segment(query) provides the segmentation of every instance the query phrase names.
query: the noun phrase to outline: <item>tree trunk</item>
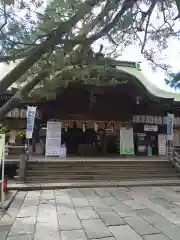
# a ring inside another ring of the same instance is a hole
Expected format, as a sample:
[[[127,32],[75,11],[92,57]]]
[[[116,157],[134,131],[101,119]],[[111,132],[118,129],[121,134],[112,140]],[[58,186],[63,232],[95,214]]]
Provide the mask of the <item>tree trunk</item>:
[[[101,1],[102,0],[86,0],[86,1],[79,9],[73,17],[65,22],[61,23],[59,27],[54,31],[53,31],[48,39],[34,48],[34,49],[30,54],[30,55],[23,60],[8,74],[0,81],[0,94],[1,94],[6,90],[28,70],[33,64],[39,60],[41,56],[50,50],[54,48],[53,47],[61,42],[61,39],[64,34],[66,34],[71,31],[71,30],[87,13],[91,11],[91,10],[95,5]]]
[[[29,82],[21,89],[7,102],[0,108],[0,120],[4,118],[8,113],[10,111],[16,107],[18,106],[22,99],[22,98],[26,97],[31,90],[43,79],[49,74],[47,72],[43,72],[38,75],[31,81]]]

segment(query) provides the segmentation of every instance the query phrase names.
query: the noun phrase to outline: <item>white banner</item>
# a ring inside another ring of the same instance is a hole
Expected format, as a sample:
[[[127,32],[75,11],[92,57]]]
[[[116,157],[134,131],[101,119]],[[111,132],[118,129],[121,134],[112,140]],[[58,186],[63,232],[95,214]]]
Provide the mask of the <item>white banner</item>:
[[[49,121],[47,123],[46,140],[46,151],[45,155],[48,156],[60,156],[61,154],[61,122]]]
[[[26,137],[27,139],[31,139],[32,137],[33,132],[34,128],[34,122],[36,114],[36,108],[38,107],[28,106],[27,109],[27,122]]]
[[[167,140],[168,140],[172,141],[173,139],[173,126],[174,118],[174,114],[168,114],[167,117]]]
[[[0,134],[0,165],[1,165],[3,158],[4,160],[5,146],[5,134]]]
[[[0,166],[3,166],[1,167],[2,169],[1,176],[2,176],[0,180],[1,184],[1,207],[4,211],[4,163],[5,147],[5,134],[0,134]]]

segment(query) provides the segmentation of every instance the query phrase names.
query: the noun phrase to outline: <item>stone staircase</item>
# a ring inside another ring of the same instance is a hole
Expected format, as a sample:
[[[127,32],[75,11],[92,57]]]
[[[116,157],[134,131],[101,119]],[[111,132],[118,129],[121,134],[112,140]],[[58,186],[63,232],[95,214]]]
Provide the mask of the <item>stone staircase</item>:
[[[85,161],[37,161],[28,161],[26,172],[26,182],[34,182],[38,183],[43,182],[59,182],[100,181],[124,181],[129,180],[133,181],[138,180],[174,180],[179,178],[180,174],[171,165],[167,160],[162,161],[141,161],[127,160],[129,161],[121,160],[117,161],[118,160],[112,160],[108,161],[95,161],[91,160]]]

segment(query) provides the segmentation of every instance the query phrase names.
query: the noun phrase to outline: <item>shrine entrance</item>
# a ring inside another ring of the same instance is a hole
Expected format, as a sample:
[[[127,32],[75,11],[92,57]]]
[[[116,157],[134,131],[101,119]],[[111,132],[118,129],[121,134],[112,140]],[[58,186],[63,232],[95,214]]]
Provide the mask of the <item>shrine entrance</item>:
[[[107,157],[107,156],[111,157],[120,155],[120,145],[119,138],[120,140],[120,135],[119,131],[116,130],[112,128],[112,129],[106,129],[101,128],[96,130],[92,128],[85,129],[78,127],[77,121],[65,121],[61,120],[62,125],[61,144],[65,146],[67,151],[67,156],[87,156],[96,157],[103,156]],[[44,147],[46,143],[46,136],[45,129],[44,134],[40,134],[40,138],[44,143]],[[67,122],[69,125],[69,127],[67,127]],[[86,123],[88,124],[88,120]],[[45,153],[45,148],[44,151]]]

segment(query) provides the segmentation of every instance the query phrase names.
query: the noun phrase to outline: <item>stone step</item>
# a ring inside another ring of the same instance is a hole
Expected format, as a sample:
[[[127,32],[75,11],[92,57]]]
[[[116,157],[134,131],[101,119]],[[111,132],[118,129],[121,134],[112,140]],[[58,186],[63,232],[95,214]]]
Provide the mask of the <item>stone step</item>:
[[[156,172],[175,172],[177,171],[173,168],[169,167],[170,168],[159,168],[161,169],[153,168],[147,168],[143,169],[139,168],[140,169],[127,168],[129,169],[119,168],[112,169],[106,168],[69,168],[44,168],[40,169],[32,168],[29,169],[28,167],[28,172],[43,173],[50,173],[50,172],[54,173],[58,172],[57,173],[63,172],[61,173],[67,173],[72,172],[70,173],[75,173],[80,172],[78,173],[87,172],[100,173],[104,172],[105,173],[109,172],[114,173],[132,173],[134,172],[141,173],[143,172],[149,174],[147,173]]]
[[[93,172],[129,172],[157,172],[172,171],[176,171],[174,167],[173,169],[170,165],[169,167],[157,168],[139,168],[135,169],[130,167],[126,169],[124,168],[118,167],[120,168],[102,168],[104,167],[98,168],[99,167],[95,168],[91,167],[87,168],[88,167],[80,168],[76,167],[72,168],[67,168],[69,167],[63,168],[49,168],[44,167],[41,169],[33,168],[29,168],[28,166],[28,171],[31,172]]]
[[[91,177],[100,178],[112,179],[117,178],[134,178],[143,177],[148,178],[165,177],[174,177],[178,178],[180,176],[177,174],[154,174],[149,175],[143,174],[125,175],[126,174],[122,175],[122,174],[117,175],[105,174],[107,175],[101,174],[73,174],[65,175],[61,174],[47,175],[33,175],[27,174],[26,177],[30,177],[32,178],[36,177],[41,178],[57,178],[62,179],[62,178],[66,179],[73,178],[87,178]]]
[[[108,161],[88,161],[64,161],[58,160],[56,161],[28,161],[28,163],[29,165],[40,166],[44,164],[49,165],[60,165],[67,166],[72,165],[70,166],[79,165],[89,166],[96,165],[94,166],[104,165],[102,166],[108,165],[106,166],[124,165],[128,166],[131,165],[148,165],[146,164],[153,165],[166,165],[170,162],[166,161],[131,161],[111,161],[111,159],[108,163]]]
[[[168,161],[120,161],[122,160],[116,161],[112,160],[106,161],[60,161],[55,161],[49,162],[43,161],[36,162],[32,161],[28,161],[26,176],[26,181],[31,182],[37,181],[41,182],[45,181],[49,182],[54,181],[60,182],[71,181],[96,181],[100,180],[105,181],[121,181],[125,180],[147,179],[151,180],[160,179],[178,179],[180,173],[176,172],[175,168],[172,167]]]
[[[112,187],[140,187],[145,186],[143,187],[162,186],[180,186],[180,180],[178,179],[160,179],[150,180],[146,179],[134,180],[128,180],[126,179],[122,181],[108,181],[104,180],[100,181],[93,180],[89,181],[64,181],[58,182],[60,181],[54,181],[54,180],[50,182],[48,181],[41,182],[37,181],[22,183],[17,183],[19,182],[13,183],[9,183],[8,186],[8,190],[28,191],[37,190],[49,190],[56,189],[85,188],[97,188],[101,187],[105,188]]]
[[[86,172],[93,173],[108,173],[110,172],[114,174],[119,173],[121,173],[130,174],[135,172],[141,174],[142,173],[150,174],[151,173],[158,173],[156,172],[163,173],[167,173],[165,172],[172,173],[177,171],[174,169],[159,169],[157,172],[157,169],[138,169],[135,171],[133,170],[135,169],[127,169],[125,172],[124,169],[114,169],[113,171],[109,171],[109,169],[73,169],[70,171],[68,170],[70,169],[44,169],[40,170],[34,169],[28,169],[28,173],[38,173],[42,174],[55,173],[61,173],[66,174],[70,172],[72,173],[82,173]]]
[[[44,168],[40,169],[34,168],[29,168],[28,166],[28,171],[33,172],[52,172],[86,172],[120,172],[153,172],[160,171],[158,172],[171,171],[176,171],[173,167],[172,169],[169,165],[169,168],[136,168],[137,169],[131,168],[112,168],[92,168],[59,168]]]
[[[64,177],[66,178],[71,177],[78,177],[95,176],[112,177],[121,177],[142,176],[148,177],[159,176],[171,176],[176,177],[180,176],[180,174],[177,172],[169,172],[161,173],[157,172],[146,174],[148,173],[136,173],[136,172],[128,174],[129,173],[115,173],[115,174],[110,172],[108,173],[97,173],[91,172],[93,173],[88,172],[80,173],[61,173],[63,172],[57,173],[51,173],[51,172],[47,174],[41,174],[39,173],[35,174],[27,172],[26,176],[30,176],[47,177],[45,176],[49,177],[56,176],[61,178]]]
[[[151,162],[140,162],[142,163],[136,162],[127,162],[129,161],[123,162],[105,162],[106,163],[99,162],[99,164],[95,162],[84,162],[86,161],[80,162],[61,162],[63,161],[55,162],[29,162],[28,160],[28,164],[34,166],[40,166],[44,165],[57,166],[59,165],[64,166],[70,166],[68,165],[75,166],[108,166],[117,166],[121,165],[126,166],[132,165],[133,166],[144,166],[149,165],[160,166],[165,165],[165,166],[169,164],[170,163],[166,161],[160,162],[155,162],[157,163]]]
[[[151,164],[143,165],[131,165],[133,164],[125,165],[82,165],[84,164],[78,165],[70,165],[72,164],[67,165],[63,165],[59,164],[55,165],[48,164],[36,165],[32,165],[28,164],[28,168],[35,168],[37,169],[48,168],[46,167],[51,168],[109,168],[113,169],[118,168],[149,168],[167,168],[171,165],[169,163],[165,165],[149,165]]]
[[[141,176],[121,177],[115,177],[111,178],[105,177],[93,176],[78,178],[80,177],[59,178],[55,176],[45,177],[31,177],[27,176],[26,181],[29,182],[35,182],[33,181],[40,182],[45,182],[43,181],[52,182],[57,182],[80,181],[84,182],[85,181],[121,181],[140,180],[144,179],[145,180],[150,180],[148,177],[142,176]],[[151,177],[151,180],[166,179],[167,180],[169,179],[174,180],[178,180],[178,178],[171,176],[158,176],[154,177]]]

